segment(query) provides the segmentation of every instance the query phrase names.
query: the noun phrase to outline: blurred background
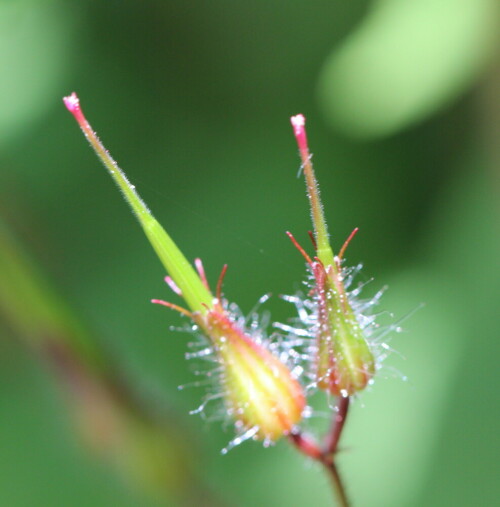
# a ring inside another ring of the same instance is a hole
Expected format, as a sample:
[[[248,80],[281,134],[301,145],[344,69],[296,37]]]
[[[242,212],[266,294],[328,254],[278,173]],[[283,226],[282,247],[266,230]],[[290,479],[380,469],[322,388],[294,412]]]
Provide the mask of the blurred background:
[[[89,120],[155,214],[189,259],[202,256],[210,279],[214,282],[223,263],[229,264],[224,293],[247,313],[266,291],[275,295],[266,306],[276,321],[292,317],[293,309],[277,297],[301,289],[304,263],[283,232],[290,230],[306,245],[309,214],[289,117],[300,112],[307,116],[309,138],[334,245],[337,249],[355,226],[361,229],[346,255],[348,264],[363,262],[367,296],[388,284],[380,309],[403,321],[404,332],[391,339],[393,349],[372,390],[360,396],[349,417],[339,462],[353,505],[370,507],[494,505],[499,497],[497,448],[500,273],[499,198],[500,194],[499,11],[497,0],[325,0],[280,2],[133,0],[84,1],[0,0],[0,505],[10,507],[204,505],[253,506],[332,505],[330,486],[322,472],[283,442],[269,449],[247,442],[223,457],[220,451],[232,437],[232,428],[187,413],[197,407],[204,392],[202,388],[176,389],[197,379],[184,357],[189,336],[169,330],[181,322],[174,313],[149,304],[152,297],[174,300],[163,281],[164,271],[120,196],[61,102],[62,97],[76,90]]]

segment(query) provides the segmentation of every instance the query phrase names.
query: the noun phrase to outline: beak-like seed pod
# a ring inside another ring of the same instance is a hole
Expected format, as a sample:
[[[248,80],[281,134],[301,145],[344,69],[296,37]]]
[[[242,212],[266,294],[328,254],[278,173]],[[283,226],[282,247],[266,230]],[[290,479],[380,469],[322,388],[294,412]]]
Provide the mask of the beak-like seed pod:
[[[192,319],[208,341],[218,364],[228,414],[235,419],[240,441],[246,438],[255,438],[272,441],[290,433],[295,425],[300,422],[305,405],[305,399],[302,388],[290,370],[261,342],[257,342],[230,313],[222,299],[221,290],[224,268],[214,297],[207,282],[201,261],[196,262],[198,273],[191,266],[165,230],[154,218],[132,185],[101,143],[83,114],[76,93],[64,98],[65,105],[77,121],[92,147],[115,181],[137,217],[145,233],[169,275],[166,280],[176,293],[183,297],[190,310],[157,299],[152,301],[176,310]]]
[[[313,277],[313,286],[311,292],[315,303],[316,321],[314,330],[316,342],[314,364],[314,373],[318,387],[335,395],[347,397],[363,389],[375,373],[375,360],[344,286],[343,273],[341,262],[345,248],[357,229],[348,239],[338,256],[334,255],[330,244],[317,182],[314,174],[305,131],[305,119],[301,114],[291,118],[302,161],[302,167],[304,172],[314,228],[314,242],[316,255],[312,260],[295,240],[292,235],[288,233],[295,245],[305,258]]]

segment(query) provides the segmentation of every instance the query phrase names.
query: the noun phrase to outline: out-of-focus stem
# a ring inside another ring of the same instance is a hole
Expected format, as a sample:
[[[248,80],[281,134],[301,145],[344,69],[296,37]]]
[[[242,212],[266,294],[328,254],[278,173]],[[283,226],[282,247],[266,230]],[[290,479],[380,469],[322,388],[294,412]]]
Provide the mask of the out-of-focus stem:
[[[322,462],[323,458],[323,451],[317,443],[313,438],[299,431],[290,434],[289,439],[294,446],[303,454],[313,459],[314,460]]]
[[[347,417],[350,400],[350,397],[339,397],[337,407],[337,411],[334,415],[333,422],[330,432],[327,436],[325,442],[325,453],[333,455],[337,452],[338,443]]]
[[[66,303],[55,291],[0,219],[0,315],[11,331],[22,340],[24,344],[48,364],[66,398],[77,432],[89,449],[114,466],[128,484],[134,485],[165,505],[171,505],[175,498],[176,505],[221,505],[201,483],[192,466],[192,454],[197,451],[183,429],[170,414],[157,414],[139,398],[137,393],[117,374],[111,361],[76,317]],[[204,497],[205,503],[199,504],[198,497]]]
[[[123,172],[105,148],[86,119],[81,109],[78,97],[75,93],[63,99],[67,108],[73,115],[93,149],[108,171],[120,189],[139,221],[145,233],[167,271],[182,292],[183,297],[193,312],[205,313],[207,307],[211,307],[213,303],[213,297],[204,285],[191,265],[167,233],[151,213]]]
[[[28,256],[2,220],[0,218],[0,313],[7,322],[26,343],[29,347],[36,348],[43,345],[50,336],[51,342],[56,342],[63,346],[71,347],[82,360],[97,371],[102,370],[104,366],[104,359],[100,350],[93,341],[89,340],[85,329],[54,291],[51,285]]]
[[[332,481],[334,489],[336,493],[337,498],[341,507],[349,507],[350,503],[349,502],[343,482],[337,467],[334,460],[329,463],[325,463],[326,468]]]
[[[349,503],[345,488],[337,467],[335,461],[335,456],[327,446],[323,448],[310,436],[306,435],[299,431],[297,431],[289,435],[289,440],[301,453],[319,463],[324,467],[331,480],[334,492],[338,500],[341,507],[349,507]]]

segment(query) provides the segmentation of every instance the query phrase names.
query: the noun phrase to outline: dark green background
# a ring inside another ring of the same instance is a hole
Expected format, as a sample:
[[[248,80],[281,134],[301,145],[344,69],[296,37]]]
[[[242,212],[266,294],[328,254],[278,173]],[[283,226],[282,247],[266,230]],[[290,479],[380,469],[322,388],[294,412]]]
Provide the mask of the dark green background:
[[[296,178],[299,161],[288,117],[301,111],[307,116],[309,137],[335,248],[356,225],[361,230],[346,254],[349,264],[364,262],[364,278],[375,278],[366,293],[388,284],[381,308],[402,319],[422,303],[426,305],[404,322],[405,332],[392,338],[394,349],[372,390],[360,396],[350,416],[339,461],[354,505],[372,507],[494,505],[498,498],[497,457],[498,393],[500,245],[499,235],[498,66],[488,41],[479,42],[476,52],[462,62],[468,79],[446,74],[444,92],[434,93],[433,84],[413,83],[426,97],[413,113],[385,130],[384,112],[341,113],[327,107],[320,83],[322,65],[362,27],[373,5],[366,1],[151,1],[0,1],[0,195],[2,212],[83,320],[96,331],[137,387],[176,408],[201,447],[192,456],[211,486],[235,506],[330,505],[328,479],[283,442],[268,450],[249,442],[222,457],[219,452],[233,432],[186,414],[198,404],[203,391],[195,388],[179,392],[175,386],[194,380],[184,356],[187,338],[168,329],[180,321],[173,313],[150,305],[151,297],[172,298],[162,280],[164,273],[137,224],[62,104],[61,97],[76,90],[91,123],[155,214],[190,259],[202,256],[210,279],[214,282],[223,263],[229,264],[224,293],[247,313],[262,293],[292,293],[301,287],[303,262],[283,232],[291,229],[304,244],[310,224],[303,182]],[[149,505],[139,492],[133,492],[105,465],[88,455],[74,441],[60,393],[48,370],[5,331],[0,342],[0,505],[7,507]],[[442,0],[439,14],[443,36],[461,7],[461,1]],[[293,310],[276,297],[267,305],[276,321],[290,317]],[[364,104],[355,90],[371,90],[370,74],[352,85],[352,104]],[[491,29],[480,21],[456,35],[457,41]],[[405,40],[386,51],[426,41],[425,22],[419,40]],[[383,67],[379,70],[398,77],[407,67]],[[425,76],[441,64],[427,67],[424,53],[419,75]],[[482,0],[475,5],[486,14],[493,4]],[[401,94],[413,92],[402,79]],[[383,125],[365,132],[363,124]]]

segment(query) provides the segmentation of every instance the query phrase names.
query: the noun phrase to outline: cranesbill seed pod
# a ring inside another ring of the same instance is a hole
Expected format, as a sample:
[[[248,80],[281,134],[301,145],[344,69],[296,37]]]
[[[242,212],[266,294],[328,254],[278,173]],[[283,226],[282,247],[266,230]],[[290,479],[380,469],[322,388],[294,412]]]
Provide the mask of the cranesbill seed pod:
[[[196,261],[197,273],[167,233],[152,215],[122,171],[101,143],[83,114],[76,93],[64,98],[65,105],[74,116],[91,145],[122,192],[138,219],[151,244],[168,272],[167,282],[185,301],[189,310],[161,300],[152,301],[176,310],[192,319],[196,324],[209,343],[209,351],[214,354],[220,376],[228,414],[235,419],[240,441],[244,438],[254,438],[273,441],[284,435],[289,434],[302,417],[305,405],[305,399],[302,388],[290,370],[262,343],[257,342],[231,314],[222,300],[221,289],[224,269],[218,284],[215,298],[210,290],[201,262]]]
[[[338,256],[335,256],[329,242],[329,238],[318,187],[311,161],[305,130],[305,119],[301,114],[291,118],[302,161],[314,228],[314,241],[316,255],[312,260],[295,240],[292,235],[288,233],[293,242],[305,258],[313,279],[311,291],[316,315],[313,332],[316,342],[313,365],[317,386],[336,395],[347,397],[363,389],[369,382],[375,372],[375,360],[374,355],[365,337],[357,315],[353,309],[344,285],[343,272],[341,265],[342,256],[346,246],[356,231],[351,235]]]

